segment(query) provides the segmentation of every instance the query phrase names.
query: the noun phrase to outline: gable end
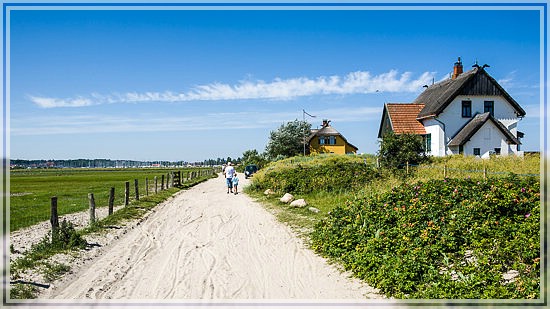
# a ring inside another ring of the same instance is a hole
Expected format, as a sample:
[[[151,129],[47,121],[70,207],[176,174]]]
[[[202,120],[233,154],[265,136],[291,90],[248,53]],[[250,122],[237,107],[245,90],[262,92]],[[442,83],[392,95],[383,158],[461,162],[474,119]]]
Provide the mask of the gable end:
[[[517,102],[499,85],[497,81],[493,78],[482,68],[475,68],[461,75],[456,80],[447,80],[431,86],[422,93],[414,102],[426,104],[425,108],[418,114],[417,120],[433,117],[437,117],[454,99],[457,95],[475,95],[502,96],[510,103],[519,117],[525,116],[525,112]]]
[[[495,79],[486,73],[486,71],[481,69],[479,74],[477,74],[470,80],[464,85],[460,93],[462,95],[480,95],[501,96],[505,98],[513,107],[515,109],[518,116],[525,116],[525,111],[521,107],[498,83]]]
[[[476,114],[470,121],[465,124],[463,128],[458,131],[448,144],[448,146],[459,146],[463,145],[470,140],[470,139],[486,122],[491,121],[504,136],[509,144],[514,144],[518,145],[521,144],[517,138],[499,121],[492,116],[488,112],[481,114]]]

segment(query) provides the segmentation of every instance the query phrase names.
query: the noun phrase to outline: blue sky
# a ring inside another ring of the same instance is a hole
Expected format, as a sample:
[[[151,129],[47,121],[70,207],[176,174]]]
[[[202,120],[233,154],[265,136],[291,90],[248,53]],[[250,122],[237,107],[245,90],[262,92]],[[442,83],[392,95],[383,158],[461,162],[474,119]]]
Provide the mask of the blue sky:
[[[159,10],[126,8],[122,10],[73,8],[68,10],[14,9],[10,11],[9,37],[10,65],[10,158],[15,159],[57,159],[100,158],[146,160],[195,161],[211,158],[239,157],[248,148],[264,152],[270,131],[277,129],[282,123],[303,118],[302,109],[318,118],[306,118],[316,128],[324,117],[363,153],[377,153],[377,134],[384,102],[412,102],[422,90],[422,85],[447,78],[457,57],[461,57],[467,71],[475,61],[491,65],[487,70],[528,113],[519,124],[519,130],[525,133],[522,150],[540,150],[540,14],[538,10],[486,8],[472,6],[460,9],[440,7],[395,8],[356,10],[272,10],[259,7],[255,9]]]

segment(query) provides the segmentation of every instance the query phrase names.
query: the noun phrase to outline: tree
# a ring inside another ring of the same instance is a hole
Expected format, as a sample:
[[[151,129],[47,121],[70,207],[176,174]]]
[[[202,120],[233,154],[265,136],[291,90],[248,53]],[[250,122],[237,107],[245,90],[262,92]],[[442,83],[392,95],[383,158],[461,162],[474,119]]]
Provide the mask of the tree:
[[[296,156],[303,153],[304,145],[304,139],[309,133],[312,125],[304,121],[300,121],[296,119],[296,120],[287,123],[280,126],[278,130],[270,132],[270,137],[266,149],[266,154],[268,158],[272,160],[276,158]]]
[[[380,144],[380,148],[378,154],[380,163],[382,167],[391,168],[403,168],[407,162],[412,165],[416,165],[428,160],[425,151],[424,142],[421,136],[413,134],[396,134],[392,132],[388,132],[383,138]]]
[[[247,165],[254,164],[258,166],[258,168],[262,168],[264,166],[268,163],[268,161],[265,157],[265,154],[261,154],[257,152],[259,151],[255,150],[248,150],[243,153],[242,159],[243,165]]]

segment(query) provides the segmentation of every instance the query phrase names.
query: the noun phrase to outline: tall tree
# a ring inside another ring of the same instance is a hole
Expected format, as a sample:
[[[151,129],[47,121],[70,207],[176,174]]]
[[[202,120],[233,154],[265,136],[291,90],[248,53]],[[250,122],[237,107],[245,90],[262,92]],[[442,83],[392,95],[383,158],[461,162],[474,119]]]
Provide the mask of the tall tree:
[[[271,160],[299,155],[303,153],[305,138],[310,132],[312,126],[308,122],[302,121],[296,119],[296,120],[283,124],[275,131],[271,131],[269,140],[266,149],[266,155]]]

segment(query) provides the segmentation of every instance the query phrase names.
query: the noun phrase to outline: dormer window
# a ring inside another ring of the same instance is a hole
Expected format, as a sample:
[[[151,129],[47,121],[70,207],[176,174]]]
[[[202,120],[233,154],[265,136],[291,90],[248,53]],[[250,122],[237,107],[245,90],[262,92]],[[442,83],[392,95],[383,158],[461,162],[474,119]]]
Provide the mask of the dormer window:
[[[472,102],[468,100],[464,100],[463,102],[462,100],[462,117],[467,118],[471,118],[472,116]]]
[[[494,117],[494,101],[484,101],[484,113],[490,112],[490,115]]]

